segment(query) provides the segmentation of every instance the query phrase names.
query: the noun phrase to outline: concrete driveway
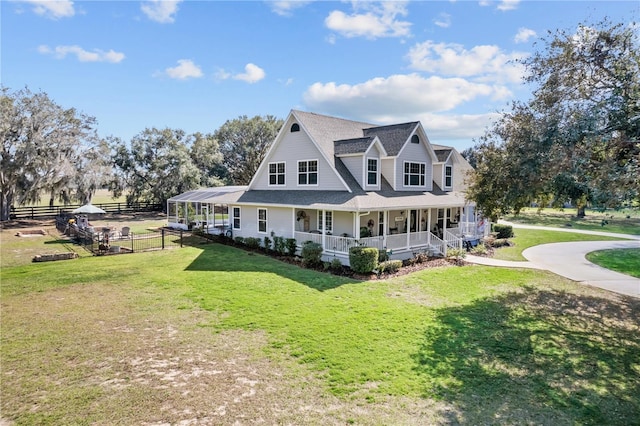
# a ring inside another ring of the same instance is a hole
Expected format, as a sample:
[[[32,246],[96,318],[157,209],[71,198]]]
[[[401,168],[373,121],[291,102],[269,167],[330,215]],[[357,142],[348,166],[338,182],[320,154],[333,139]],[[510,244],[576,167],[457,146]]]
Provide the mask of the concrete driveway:
[[[568,232],[615,237],[627,239],[629,241],[590,241],[553,243],[530,247],[522,252],[527,262],[508,261],[472,256],[467,256],[466,260],[475,263],[493,266],[530,268],[547,270],[580,283],[597,287],[629,296],[640,297],[640,279],[603,268],[586,260],[586,254],[595,251],[609,249],[634,248],[640,249],[640,235],[617,234],[607,232],[574,230],[501,222],[517,228],[536,229],[563,232]]]

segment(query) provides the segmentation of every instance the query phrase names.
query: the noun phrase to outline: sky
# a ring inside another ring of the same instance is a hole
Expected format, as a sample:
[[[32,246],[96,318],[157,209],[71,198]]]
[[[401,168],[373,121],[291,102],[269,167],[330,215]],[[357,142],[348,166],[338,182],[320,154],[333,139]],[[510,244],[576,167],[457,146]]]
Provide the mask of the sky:
[[[212,133],[227,121],[243,116],[270,115],[285,119],[292,108],[382,125],[420,120],[431,142],[463,149],[473,146],[491,122],[515,100],[527,100],[532,90],[522,83],[524,68],[518,62],[542,47],[541,38],[558,29],[575,32],[579,23],[593,24],[605,17],[627,24],[640,20],[640,1],[527,1],[523,0],[342,2],[330,1],[101,1],[1,0],[0,5],[0,81],[12,91],[27,87],[32,91],[44,91],[60,106],[76,109],[97,119],[99,136],[117,136],[127,141],[146,128],[174,128],[190,133]]]

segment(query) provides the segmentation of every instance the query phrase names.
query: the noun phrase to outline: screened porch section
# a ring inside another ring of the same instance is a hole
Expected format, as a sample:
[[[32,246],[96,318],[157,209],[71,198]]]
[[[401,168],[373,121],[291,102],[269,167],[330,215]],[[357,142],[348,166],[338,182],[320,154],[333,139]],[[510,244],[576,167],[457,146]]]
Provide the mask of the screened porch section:
[[[167,202],[167,214],[168,226],[172,228],[185,230],[198,229],[202,229],[209,233],[216,234],[230,235],[229,205],[225,204],[213,203],[206,201],[212,198],[228,192],[233,192],[244,189],[241,187],[218,187],[189,191],[171,198]]]

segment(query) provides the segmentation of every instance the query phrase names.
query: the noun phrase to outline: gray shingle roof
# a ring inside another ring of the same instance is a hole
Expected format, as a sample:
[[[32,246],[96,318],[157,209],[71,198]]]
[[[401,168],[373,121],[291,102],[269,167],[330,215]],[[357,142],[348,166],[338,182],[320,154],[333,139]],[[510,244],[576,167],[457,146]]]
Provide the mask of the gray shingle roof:
[[[334,152],[336,156],[348,154],[364,153],[369,147],[375,138],[375,136],[371,137],[367,137],[351,139],[341,140],[335,141],[334,146]]]
[[[409,122],[405,123],[386,126],[379,126],[368,128],[363,130],[365,136],[378,136],[384,148],[389,156],[396,156],[400,151],[420,122]]]
[[[437,157],[437,161],[440,162],[446,162],[450,155],[453,149],[449,148],[447,149],[438,149],[434,150],[435,153]]]

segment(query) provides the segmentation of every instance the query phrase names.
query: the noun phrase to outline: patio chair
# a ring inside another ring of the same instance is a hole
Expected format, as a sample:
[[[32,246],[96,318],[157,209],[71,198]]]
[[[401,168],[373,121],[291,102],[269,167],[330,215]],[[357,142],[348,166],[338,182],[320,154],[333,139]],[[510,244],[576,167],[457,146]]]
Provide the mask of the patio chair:
[[[129,238],[132,236],[130,232],[130,227],[124,226],[126,227],[122,227],[122,229],[120,235],[121,238]]]

